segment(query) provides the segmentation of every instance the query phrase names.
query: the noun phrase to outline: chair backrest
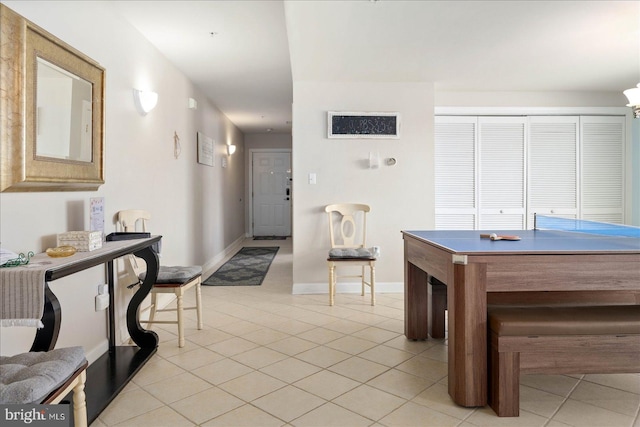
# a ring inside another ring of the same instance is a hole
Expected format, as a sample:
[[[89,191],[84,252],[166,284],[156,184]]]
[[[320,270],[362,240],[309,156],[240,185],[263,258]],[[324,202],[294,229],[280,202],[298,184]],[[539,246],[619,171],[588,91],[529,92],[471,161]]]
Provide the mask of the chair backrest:
[[[119,211],[117,215],[117,225],[120,230],[126,232],[147,231],[147,222],[151,217],[150,212],[143,210],[132,209]],[[133,283],[137,282],[139,275],[147,270],[144,261],[132,255],[125,256],[127,272],[132,282]],[[137,229],[138,224],[141,229]]]
[[[366,241],[366,229],[367,225],[366,218],[367,214],[370,210],[370,206],[365,204],[355,204],[334,204],[326,206],[324,211],[328,213],[331,245],[332,248],[358,248],[365,247]]]
[[[133,209],[131,210],[123,210],[118,212],[117,218],[117,222],[121,230],[127,232],[133,232],[137,231],[136,227],[139,220],[141,223],[141,231],[146,232],[147,230],[147,222],[151,217],[149,212],[144,210],[137,210]]]

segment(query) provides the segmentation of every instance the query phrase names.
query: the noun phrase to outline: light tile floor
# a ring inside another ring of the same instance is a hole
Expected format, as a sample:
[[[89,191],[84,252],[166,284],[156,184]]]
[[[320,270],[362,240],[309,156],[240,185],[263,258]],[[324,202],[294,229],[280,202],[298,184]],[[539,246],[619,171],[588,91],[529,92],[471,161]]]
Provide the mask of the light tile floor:
[[[194,321],[187,326],[187,345],[179,350],[174,324],[157,328],[161,342],[157,353],[91,426],[301,426],[550,426],[629,426],[640,427],[640,374],[571,376],[555,375],[530,375],[521,377],[521,414],[519,418],[498,418],[490,408],[466,408],[455,405],[447,394],[447,348],[444,340],[407,341],[403,334],[403,294],[378,294],[376,307],[370,307],[368,296],[338,294],[335,307],[329,307],[327,295],[292,295],[292,263],[291,242],[246,240],[245,246],[281,246],[262,286],[247,287],[203,287],[204,330],[196,330]],[[196,312],[189,311],[186,315],[193,321]]]

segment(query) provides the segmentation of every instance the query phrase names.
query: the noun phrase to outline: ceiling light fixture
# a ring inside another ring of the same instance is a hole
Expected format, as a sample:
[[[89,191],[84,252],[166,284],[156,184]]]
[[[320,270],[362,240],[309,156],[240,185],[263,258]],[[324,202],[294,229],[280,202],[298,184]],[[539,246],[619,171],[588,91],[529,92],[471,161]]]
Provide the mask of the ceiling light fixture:
[[[636,88],[628,89],[623,92],[628,99],[629,103],[627,106],[632,107],[633,111],[634,118],[640,118],[640,82]]]

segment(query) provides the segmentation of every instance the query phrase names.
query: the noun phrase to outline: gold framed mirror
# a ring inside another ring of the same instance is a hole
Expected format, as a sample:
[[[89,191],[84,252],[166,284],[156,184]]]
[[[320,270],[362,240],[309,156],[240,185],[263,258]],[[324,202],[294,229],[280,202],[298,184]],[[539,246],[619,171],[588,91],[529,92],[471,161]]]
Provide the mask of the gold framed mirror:
[[[104,181],[104,98],[105,70],[98,63],[29,21],[0,3],[0,38],[3,42],[0,46],[0,158],[0,191],[82,191],[97,190]]]

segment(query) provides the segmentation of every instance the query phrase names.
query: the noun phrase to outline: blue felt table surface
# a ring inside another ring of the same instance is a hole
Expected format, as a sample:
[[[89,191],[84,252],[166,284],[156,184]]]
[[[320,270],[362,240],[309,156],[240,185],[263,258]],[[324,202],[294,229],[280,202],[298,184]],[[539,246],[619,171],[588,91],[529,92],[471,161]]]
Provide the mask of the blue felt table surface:
[[[465,254],[479,254],[514,253],[551,254],[555,253],[572,254],[605,253],[640,253],[640,238],[599,235],[561,231],[533,230],[427,230],[423,231],[403,231],[404,235],[411,236],[447,250],[452,253]],[[522,240],[514,241],[499,240],[493,241],[487,238],[480,238],[480,234],[489,234],[494,233],[498,235],[519,236]]]

